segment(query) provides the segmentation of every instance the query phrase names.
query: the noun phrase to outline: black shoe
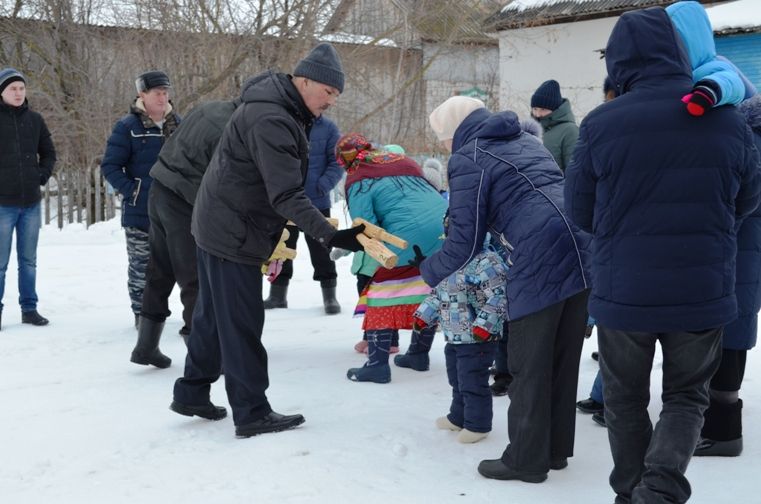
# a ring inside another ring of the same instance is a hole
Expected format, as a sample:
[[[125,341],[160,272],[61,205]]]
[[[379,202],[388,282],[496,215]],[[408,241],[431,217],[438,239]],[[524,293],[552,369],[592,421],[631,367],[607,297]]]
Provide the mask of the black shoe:
[[[264,417],[255,421],[244,425],[236,426],[235,432],[237,437],[245,438],[261,434],[277,432],[294,428],[300,424],[304,423],[305,419],[302,415],[298,414],[294,415],[282,415],[273,411]]]
[[[494,383],[490,386],[491,394],[496,397],[507,395],[510,385],[513,379],[510,374],[500,374],[495,374]]]
[[[607,427],[605,418],[604,413],[604,409],[603,411],[597,412],[592,415],[592,420],[599,425],[603,427]]]
[[[195,416],[214,421],[223,419],[227,416],[227,412],[226,408],[216,406],[210,402],[206,405],[202,406],[192,406],[173,401],[169,407],[172,411],[185,416]]]
[[[597,351],[593,351],[591,355],[592,359],[599,362],[599,352]]]
[[[732,457],[736,457],[740,455],[743,449],[743,442],[742,437],[737,439],[725,441],[719,441],[702,438],[699,441],[693,455],[696,456],[711,456]]]
[[[501,480],[518,480],[530,483],[541,483],[547,479],[547,473],[532,473],[514,470],[505,465],[500,458],[495,460],[482,460],[478,466],[478,472],[483,476],[487,478]]]
[[[567,458],[563,457],[563,458],[552,459],[550,462],[550,469],[555,470],[561,470],[567,467],[568,466],[568,462]]]
[[[584,400],[576,402],[576,408],[583,413],[592,414],[604,411],[604,405],[591,398]]]
[[[36,310],[26,312],[22,312],[22,323],[27,324],[31,324],[37,326],[43,326],[48,324],[49,320],[41,316]]]

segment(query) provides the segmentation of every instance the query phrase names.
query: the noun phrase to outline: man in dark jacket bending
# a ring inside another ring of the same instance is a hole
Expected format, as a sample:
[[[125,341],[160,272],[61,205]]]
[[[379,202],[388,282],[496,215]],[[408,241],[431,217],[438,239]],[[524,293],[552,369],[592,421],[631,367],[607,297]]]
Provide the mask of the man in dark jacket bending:
[[[330,44],[320,44],[297,65],[293,76],[271,71],[258,75],[241,96],[242,102],[227,125],[200,187],[192,215],[192,232],[197,244],[199,292],[193,317],[184,376],[176,381],[171,409],[180,414],[216,420],[226,417],[226,409],[210,403],[210,385],[218,379],[224,362],[226,387],[238,438],[293,428],[305,421],[302,415],[282,415],[272,411],[265,394],[268,385],[267,354],[261,340],[264,319],[261,266],[271,256],[288,219],[322,244],[357,251],[362,249],[356,238],[363,226],[337,232],[310,202],[303,189],[308,164],[309,130],[314,119],[334,104],[344,85],[344,75],[338,54]]]
[[[691,488],[684,474],[700,435],[703,411],[709,406],[708,382],[720,363],[722,327],[738,316],[735,294],[736,220],[750,214],[759,204],[761,169],[751,133],[734,107],[720,107],[698,119],[685,112],[681,97],[690,92],[692,83],[689,59],[664,9],[659,7],[624,14],[613,29],[606,50],[606,66],[620,96],[592,111],[582,123],[579,142],[566,172],[565,201],[567,214],[582,228],[594,234],[590,313],[597,321],[608,431],[614,465],[609,482],[617,495],[616,503],[686,502]],[[654,430],[648,414],[650,376],[657,340],[663,352],[663,408]]]
[[[150,221],[149,240],[149,258],[146,272],[137,342],[130,359],[134,363],[165,368],[171,366],[171,359],[159,351],[159,343],[166,318],[171,314],[167,302],[176,282],[180,286],[184,325],[179,333],[185,338],[190,334],[191,320],[198,292],[198,280],[195,251],[196,247],[191,231],[191,218],[196,195],[202,179],[226,125],[234,111],[241,102],[240,97],[230,101],[215,101],[202,104],[193,109],[163,146],[150,172],[153,179],[148,198],[148,213]],[[243,90],[252,84],[249,80]]]

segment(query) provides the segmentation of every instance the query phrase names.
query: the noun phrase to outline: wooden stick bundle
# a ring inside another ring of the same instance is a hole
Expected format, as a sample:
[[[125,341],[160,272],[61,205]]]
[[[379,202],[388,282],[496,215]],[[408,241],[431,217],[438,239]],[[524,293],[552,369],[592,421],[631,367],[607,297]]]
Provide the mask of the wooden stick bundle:
[[[381,241],[389,243],[401,249],[406,249],[408,246],[408,242],[388,232],[381,227],[371,223],[364,219],[358,217],[353,220],[352,227],[356,227],[362,224],[366,225],[363,234],[369,237]]]

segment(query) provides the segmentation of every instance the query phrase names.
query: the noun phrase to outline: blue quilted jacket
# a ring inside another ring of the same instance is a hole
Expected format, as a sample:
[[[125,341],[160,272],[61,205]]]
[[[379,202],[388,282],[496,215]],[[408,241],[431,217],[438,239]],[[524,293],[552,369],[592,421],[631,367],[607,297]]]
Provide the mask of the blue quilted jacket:
[[[179,118],[172,111],[166,116],[163,128],[159,128],[147,115],[133,105],[131,112],[117,121],[109,138],[101,165],[101,172],[112,187],[122,195],[122,227],[135,227],[145,231],[149,230],[149,222],[147,206],[148,196],[152,179],[149,173],[153,165],[157,160],[165,138],[171,134],[179,123]]]
[[[591,236],[582,232],[566,218],[563,208],[563,174],[539,139],[523,131],[515,113],[508,111],[494,114],[483,108],[472,112],[457,129],[453,141],[453,152],[448,165],[450,196],[449,232],[441,250],[420,264],[422,276],[429,285],[435,286],[443,279],[462,268],[480,252],[487,230],[506,249],[508,265],[506,320],[513,320],[521,318],[568,298],[590,286],[586,265]]]

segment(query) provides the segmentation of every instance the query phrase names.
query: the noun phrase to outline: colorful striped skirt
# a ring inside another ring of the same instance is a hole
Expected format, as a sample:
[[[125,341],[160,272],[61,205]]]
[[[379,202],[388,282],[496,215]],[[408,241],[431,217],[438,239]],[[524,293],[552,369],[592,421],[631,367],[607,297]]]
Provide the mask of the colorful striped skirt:
[[[418,268],[410,266],[393,268],[389,270],[381,268],[375,274],[360,296],[354,315],[359,316],[364,315],[363,330],[389,329],[412,329],[413,320],[412,316],[419,305],[433,290],[422,279]]]

